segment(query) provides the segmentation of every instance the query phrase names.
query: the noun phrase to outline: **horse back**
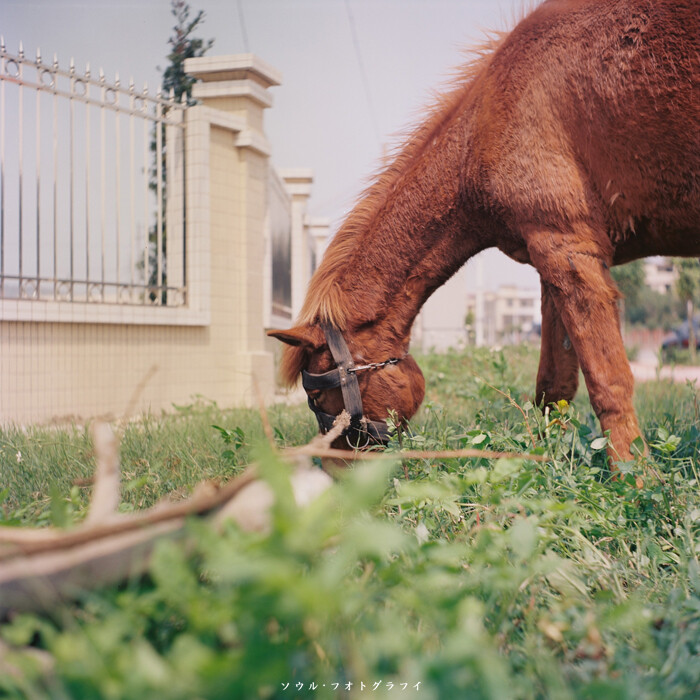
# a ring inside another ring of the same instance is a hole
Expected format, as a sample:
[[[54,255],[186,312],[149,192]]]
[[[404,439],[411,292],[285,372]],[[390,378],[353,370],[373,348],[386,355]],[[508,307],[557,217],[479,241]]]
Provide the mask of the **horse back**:
[[[665,240],[699,231],[700,204],[700,0],[547,0],[515,28],[494,54],[473,89],[473,111],[470,125],[472,174],[487,203],[505,213],[513,225],[536,222],[555,225],[585,217],[603,220],[613,242],[619,244],[633,236],[647,235]]]

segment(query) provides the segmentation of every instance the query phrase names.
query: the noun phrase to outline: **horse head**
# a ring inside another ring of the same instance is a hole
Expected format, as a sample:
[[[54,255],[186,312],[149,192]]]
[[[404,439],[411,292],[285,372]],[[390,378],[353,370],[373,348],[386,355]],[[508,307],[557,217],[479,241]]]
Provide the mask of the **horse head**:
[[[301,375],[311,409],[315,413],[321,432],[325,433],[331,428],[336,417],[345,409],[350,414],[351,426],[331,446],[342,449],[352,449],[386,443],[391,436],[386,421],[390,414],[399,426],[415,414],[424,397],[425,385],[422,373],[414,359],[408,354],[405,342],[387,340],[373,325],[342,332],[330,325],[301,325],[287,330],[274,330],[267,333],[286,344],[281,366],[281,374],[284,381],[290,385],[295,383]]]

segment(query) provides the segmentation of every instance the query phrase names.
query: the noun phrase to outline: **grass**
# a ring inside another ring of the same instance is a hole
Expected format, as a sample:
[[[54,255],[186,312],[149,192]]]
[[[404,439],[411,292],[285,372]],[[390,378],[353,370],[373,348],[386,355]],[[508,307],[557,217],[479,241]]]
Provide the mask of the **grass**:
[[[696,351],[695,356],[691,355],[690,349],[688,348],[669,347],[661,351],[661,358],[664,364],[673,365],[685,365],[696,366],[700,358],[700,352]]]
[[[278,496],[272,533],[252,536],[231,527],[218,534],[200,522],[190,523],[189,548],[170,542],[159,548],[148,576],[117,589],[98,592],[49,616],[18,615],[0,626],[0,636],[10,648],[0,664],[0,697],[25,698],[394,698],[635,698],[694,698],[700,696],[700,533],[698,396],[695,387],[656,382],[637,386],[636,402],[650,454],[621,467],[622,477],[613,481],[605,460],[605,439],[583,392],[573,407],[562,403],[543,416],[530,402],[537,358],[530,348],[510,348],[500,352],[477,351],[420,357],[428,389],[424,407],[407,433],[388,447],[397,454],[395,463],[377,462],[352,470],[315,504],[300,512],[291,501],[285,466],[263,441],[260,420],[252,411],[225,411],[201,400],[168,416],[149,416],[122,429],[123,508],[144,508],[166,492],[187,493],[199,479],[229,477],[254,457]],[[4,432],[0,439],[6,522],[69,524],[84,514],[87,492],[73,483],[93,470],[86,431],[37,430]],[[547,461],[463,459],[401,459],[400,449],[473,447],[530,452],[533,440]],[[316,432],[313,417],[305,407],[273,407],[269,414],[278,444],[303,444]],[[648,473],[643,489],[634,488],[633,473]]]
[[[215,403],[198,398],[190,405],[175,408],[167,415],[147,415],[118,429],[123,487],[123,509],[146,508],[166,494],[187,495],[195,484],[206,479],[225,479],[239,472],[250,461],[250,447],[263,439],[262,423],[257,412],[243,409],[221,410]],[[61,428],[4,429],[0,434],[0,463],[3,475],[4,517],[24,525],[47,522],[52,495],[71,493],[70,502],[79,509],[87,506],[89,482],[94,466],[88,426]],[[305,406],[272,406],[269,410],[281,446],[289,439],[303,444],[314,435],[315,425]],[[239,430],[240,440],[226,449],[221,433],[213,428],[214,424],[231,431]]]

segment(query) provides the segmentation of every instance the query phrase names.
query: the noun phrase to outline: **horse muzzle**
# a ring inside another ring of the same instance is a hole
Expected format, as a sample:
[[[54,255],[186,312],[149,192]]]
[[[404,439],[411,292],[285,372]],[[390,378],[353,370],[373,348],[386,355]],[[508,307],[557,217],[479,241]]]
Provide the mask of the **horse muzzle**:
[[[350,416],[350,425],[342,434],[351,449],[361,449],[374,445],[386,445],[393,433],[385,421],[375,421],[367,419],[364,414],[357,373],[364,371],[373,371],[400,362],[403,358],[390,358],[382,362],[370,363],[362,365],[356,365],[341,332],[330,325],[322,324],[322,328],[332,356],[336,364],[336,368],[324,373],[316,374],[302,370],[302,385],[307,392],[324,391],[337,388],[341,389],[345,409]],[[325,434],[332,428],[337,416],[323,412],[314,398],[308,395],[308,406],[315,414],[321,434]]]

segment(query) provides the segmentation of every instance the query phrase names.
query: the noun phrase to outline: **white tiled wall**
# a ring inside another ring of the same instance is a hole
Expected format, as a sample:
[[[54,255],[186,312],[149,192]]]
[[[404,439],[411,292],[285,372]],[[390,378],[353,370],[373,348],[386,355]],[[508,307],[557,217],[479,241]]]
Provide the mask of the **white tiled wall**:
[[[223,57],[220,61],[234,60],[242,82],[228,97],[221,95],[227,86],[216,82],[216,73],[201,73],[213,97],[202,94],[204,104],[188,108],[185,151],[187,166],[187,282],[189,303],[187,309],[26,301],[0,301],[0,421],[4,423],[26,424],[67,418],[79,420],[102,415],[118,418],[128,413],[167,410],[200,394],[223,405],[256,404],[258,391],[266,399],[274,389],[273,354],[266,349],[263,321],[265,239],[264,222],[269,147],[262,129],[261,92],[276,83],[273,76],[266,81],[262,63],[253,57]],[[198,58],[189,68],[196,75]]]

